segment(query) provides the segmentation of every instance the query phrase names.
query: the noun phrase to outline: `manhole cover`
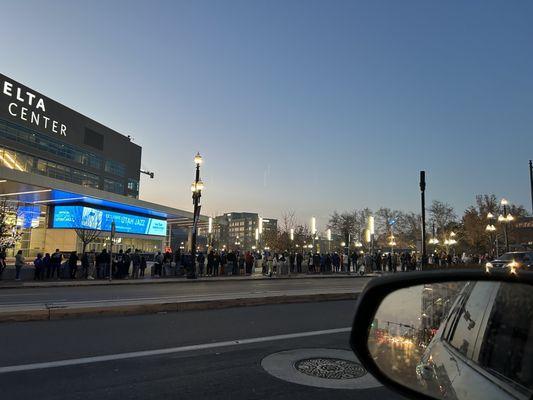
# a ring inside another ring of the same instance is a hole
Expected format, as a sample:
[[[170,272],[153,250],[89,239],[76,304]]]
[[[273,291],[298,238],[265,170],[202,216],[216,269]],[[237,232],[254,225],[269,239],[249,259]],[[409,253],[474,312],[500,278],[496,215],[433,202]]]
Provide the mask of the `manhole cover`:
[[[296,362],[295,367],[297,370],[307,375],[327,379],[352,379],[359,378],[365,375],[366,371],[360,364],[347,360],[335,358],[308,358]]]
[[[340,389],[368,389],[382,386],[366,371],[352,351],[343,349],[313,348],[300,348],[298,349],[287,350],[268,355],[261,362],[261,366],[271,375],[282,380],[298,384],[323,388]]]

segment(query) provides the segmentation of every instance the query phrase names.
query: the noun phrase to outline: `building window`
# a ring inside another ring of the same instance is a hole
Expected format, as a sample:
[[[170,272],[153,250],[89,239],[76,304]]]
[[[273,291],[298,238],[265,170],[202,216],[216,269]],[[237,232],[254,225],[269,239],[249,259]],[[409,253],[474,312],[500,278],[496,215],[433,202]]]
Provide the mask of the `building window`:
[[[101,169],[103,163],[103,159],[92,153],[75,147],[59,140],[53,139],[27,128],[22,127],[4,120],[0,120],[0,138],[14,141],[30,147],[65,159],[71,161],[96,169]]]
[[[124,177],[125,175],[125,165],[119,162],[112,160],[106,160],[105,165],[105,171],[109,173],[120,177]]]
[[[134,179],[129,178],[128,181],[127,187],[129,191],[131,191],[137,193],[139,192],[139,181]]]
[[[107,179],[104,179],[104,190],[107,191],[119,194],[124,194],[124,186],[122,182],[117,181],[109,179],[105,178]]]
[[[10,150],[4,148],[0,148],[0,165],[12,169],[27,172],[34,173],[45,176],[82,185],[83,186],[97,188],[99,187],[99,180],[98,176],[87,172],[49,161],[37,158],[23,153]]]

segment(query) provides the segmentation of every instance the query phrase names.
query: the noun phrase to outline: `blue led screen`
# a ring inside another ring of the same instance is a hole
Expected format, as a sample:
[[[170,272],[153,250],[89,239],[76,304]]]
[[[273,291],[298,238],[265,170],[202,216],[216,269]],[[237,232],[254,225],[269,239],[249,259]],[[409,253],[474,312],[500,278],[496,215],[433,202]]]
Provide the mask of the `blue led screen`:
[[[65,206],[59,205],[54,207],[52,219],[52,228],[72,228],[93,229],[107,231],[111,231],[111,225],[114,219],[117,232],[122,233],[141,234],[162,236],[166,236],[167,222],[164,220],[124,213],[76,205],[67,205]]]

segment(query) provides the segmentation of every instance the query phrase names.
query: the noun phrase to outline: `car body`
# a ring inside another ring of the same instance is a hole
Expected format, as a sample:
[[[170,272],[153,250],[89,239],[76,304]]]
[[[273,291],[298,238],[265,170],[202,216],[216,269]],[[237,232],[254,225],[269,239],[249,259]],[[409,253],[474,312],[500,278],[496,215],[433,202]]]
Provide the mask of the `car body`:
[[[523,334],[533,324],[529,318],[533,315],[533,299],[531,295],[531,287],[524,285],[508,285],[497,282],[468,282],[457,298],[450,312],[427,347],[420,362],[415,369],[420,385],[428,392],[439,398],[459,400],[474,399],[494,400],[499,399],[512,399],[523,400],[530,399],[533,394],[533,339]],[[521,295],[520,307],[507,301],[511,290]],[[505,315],[506,323],[512,314],[513,326],[502,322],[502,315]]]
[[[502,269],[515,269],[522,268],[528,270],[533,270],[533,251],[517,251],[515,252],[509,252],[505,253],[498,257],[496,259],[486,263],[486,269],[488,270],[493,268]]]

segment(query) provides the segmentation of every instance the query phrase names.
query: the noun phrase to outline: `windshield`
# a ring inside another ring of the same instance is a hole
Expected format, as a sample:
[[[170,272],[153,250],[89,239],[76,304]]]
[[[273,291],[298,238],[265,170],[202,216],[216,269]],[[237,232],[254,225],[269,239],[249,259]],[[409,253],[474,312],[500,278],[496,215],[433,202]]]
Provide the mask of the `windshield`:
[[[519,261],[524,261],[524,260],[528,255],[528,253],[507,253],[498,258],[500,259],[498,260],[507,261],[514,261],[512,260]]]

